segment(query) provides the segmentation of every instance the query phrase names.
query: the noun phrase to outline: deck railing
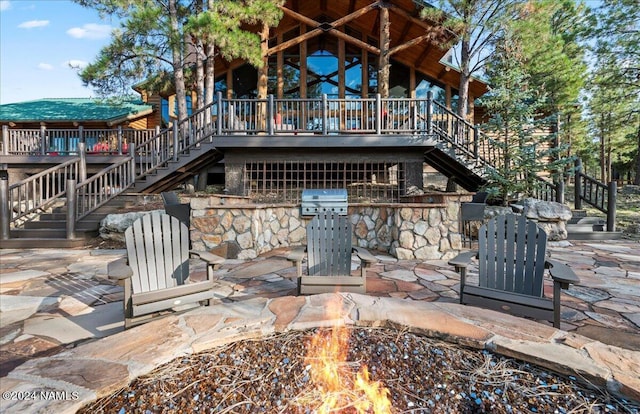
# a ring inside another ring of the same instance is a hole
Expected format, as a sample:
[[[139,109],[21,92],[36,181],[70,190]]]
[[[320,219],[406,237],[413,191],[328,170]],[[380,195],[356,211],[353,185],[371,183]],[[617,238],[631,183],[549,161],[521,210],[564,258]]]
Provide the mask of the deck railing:
[[[86,129],[81,126],[76,129],[48,129],[44,126],[39,129],[10,129],[5,125],[2,130],[2,137],[0,155],[78,155],[78,144],[83,143],[88,154],[127,154],[129,145],[137,145],[160,133],[160,128],[140,130],[120,127],[113,129]]]

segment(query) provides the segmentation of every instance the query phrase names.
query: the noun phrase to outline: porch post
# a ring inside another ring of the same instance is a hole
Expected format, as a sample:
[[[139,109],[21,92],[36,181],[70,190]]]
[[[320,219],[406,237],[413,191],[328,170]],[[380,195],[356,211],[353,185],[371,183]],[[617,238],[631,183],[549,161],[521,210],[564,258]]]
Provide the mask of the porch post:
[[[427,106],[426,111],[427,131],[428,135],[432,135],[433,133],[433,126],[432,117],[433,107],[432,102],[433,104],[433,95],[432,91],[428,91],[427,94]]]
[[[86,180],[87,176],[86,159],[85,144],[84,142],[80,142],[79,144],[78,142],[78,151],[80,156],[79,175],[79,182],[83,182]]]
[[[383,113],[384,110],[382,106],[382,101],[380,93],[376,93],[376,103],[375,122],[375,126],[376,134],[381,134],[382,123]]]
[[[9,133],[8,126],[3,124],[2,129],[2,155],[8,155],[9,153]]]
[[[173,161],[177,161],[178,159],[178,138],[179,132],[178,128],[177,121],[173,121]]]
[[[130,174],[129,181],[131,184],[135,183],[136,172],[135,155],[135,142],[134,144],[133,142],[129,144],[129,156],[131,157],[130,164]]]
[[[327,94],[323,94],[322,97],[322,133],[323,135],[327,135],[328,127],[328,110],[328,101]]]
[[[67,206],[66,227],[67,239],[75,239],[75,220],[77,204],[76,193],[76,180],[69,179],[67,182],[67,189],[66,193],[67,197]]]
[[[479,129],[477,125],[473,125],[473,149],[474,157],[476,158],[478,157],[479,141]]]
[[[83,126],[81,124],[78,128],[79,137],[78,144],[80,143],[84,143],[85,142]],[[71,151],[71,149],[69,146],[69,151]],[[77,147],[76,150],[79,150]]]
[[[122,153],[123,143],[123,134],[122,127],[120,124],[117,129],[118,143],[118,154],[120,155],[124,154]]]
[[[581,160],[576,158],[575,165],[575,175],[574,179],[575,183],[574,188],[574,208],[578,210],[582,208],[582,201],[581,197],[582,191],[582,180],[581,182],[582,167]]]
[[[43,125],[41,125],[40,130],[40,149],[41,155],[46,155],[46,127]]]
[[[564,204],[565,202],[565,183],[563,177],[561,177],[561,179],[557,182],[556,187],[556,200],[553,200],[559,203]]]
[[[616,207],[617,185],[617,181],[611,181],[608,186],[607,211],[607,232],[614,232],[616,227],[615,225],[616,213]]]
[[[222,135],[223,112],[223,106],[222,108],[223,103],[222,98],[222,92],[218,91],[216,96],[217,102],[217,114],[216,129],[217,129],[216,133],[218,136]]]
[[[270,93],[267,98],[268,98],[267,111],[266,117],[267,127],[267,131],[268,135],[274,135],[275,112],[274,96]]]
[[[389,97],[390,56],[389,54],[390,44],[390,25],[388,4],[384,0],[379,2],[380,11],[379,15],[380,23],[380,49],[379,64],[378,85],[378,89],[381,95],[385,98]]]
[[[9,197],[8,170],[0,170],[0,240],[8,240],[10,237],[10,225],[9,227],[10,220]]]

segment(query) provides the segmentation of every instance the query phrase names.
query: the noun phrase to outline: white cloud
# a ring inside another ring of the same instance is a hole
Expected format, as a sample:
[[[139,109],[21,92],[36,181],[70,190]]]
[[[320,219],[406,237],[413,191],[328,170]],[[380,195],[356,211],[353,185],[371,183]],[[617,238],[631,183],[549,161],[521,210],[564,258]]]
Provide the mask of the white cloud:
[[[17,26],[20,27],[18,28],[29,29],[48,26],[50,21],[46,20],[30,20],[32,21],[27,21],[22,23]]]
[[[70,60],[64,63],[64,67],[75,69],[81,69],[87,66],[88,62],[80,60]]]
[[[0,11],[3,11],[8,10],[11,8],[11,4],[9,0],[0,0]]]
[[[74,27],[68,30],[67,29],[67,34],[75,38],[82,39],[82,38],[91,39],[99,39],[108,38],[110,35],[112,30],[110,25],[90,24],[86,24],[81,27]]]
[[[46,70],[48,71],[53,70],[53,65],[46,63],[39,63],[38,66],[38,68],[42,70]]]

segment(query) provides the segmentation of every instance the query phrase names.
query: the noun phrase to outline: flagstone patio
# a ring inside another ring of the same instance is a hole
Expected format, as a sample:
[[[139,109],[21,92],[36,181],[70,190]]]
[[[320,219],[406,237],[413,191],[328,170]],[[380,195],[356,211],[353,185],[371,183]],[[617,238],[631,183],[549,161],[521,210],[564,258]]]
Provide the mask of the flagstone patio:
[[[552,257],[570,265],[581,278],[580,284],[569,289],[562,298],[562,330],[555,330],[548,322],[538,322],[458,304],[459,277],[445,261],[397,260],[384,254],[368,273],[367,295],[341,294],[296,297],[295,269],[285,259],[287,250],[281,249],[249,261],[228,260],[217,273],[216,305],[192,309],[179,315],[173,315],[123,332],[122,290],[106,278],[107,263],[124,255],[123,250],[2,250],[0,265],[0,384],[3,395],[0,406],[4,410],[31,412],[73,412],[85,403],[125,385],[131,380],[174,358],[242,338],[259,336],[272,332],[330,325],[323,311],[330,301],[343,301],[343,313],[339,323],[368,326],[403,326],[420,333],[520,358],[554,370],[583,376],[608,391],[640,400],[640,242],[574,242],[551,247]],[[26,399],[25,391],[54,390],[57,401]],[[203,275],[204,267],[197,266],[193,277]]]

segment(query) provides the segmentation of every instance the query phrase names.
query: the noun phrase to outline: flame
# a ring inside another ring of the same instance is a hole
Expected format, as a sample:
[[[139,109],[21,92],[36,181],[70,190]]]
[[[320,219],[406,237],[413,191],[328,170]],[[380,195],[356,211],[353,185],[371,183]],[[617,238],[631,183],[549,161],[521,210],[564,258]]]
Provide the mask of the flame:
[[[331,329],[318,331],[311,339],[305,360],[310,376],[311,382],[322,403],[315,409],[319,414],[324,414],[346,410],[350,412],[384,414],[391,413],[391,403],[388,397],[389,391],[379,382],[370,380],[368,368],[363,365],[355,375],[347,363],[347,358],[349,343],[349,330],[343,326],[335,326]],[[330,312],[337,315],[337,310]]]

